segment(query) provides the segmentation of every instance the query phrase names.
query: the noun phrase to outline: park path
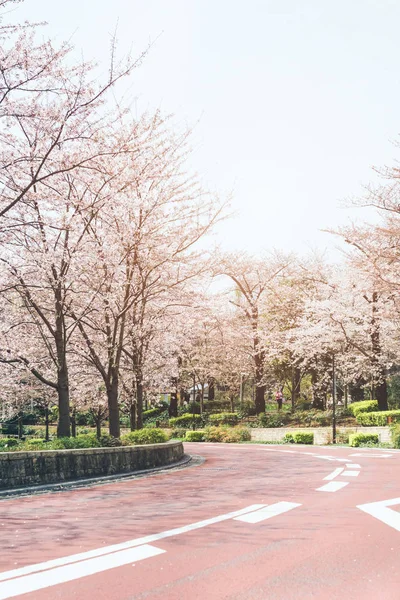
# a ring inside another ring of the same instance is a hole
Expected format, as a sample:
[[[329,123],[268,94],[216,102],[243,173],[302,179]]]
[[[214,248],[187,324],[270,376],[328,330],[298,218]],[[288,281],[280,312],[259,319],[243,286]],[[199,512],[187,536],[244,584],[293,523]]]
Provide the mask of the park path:
[[[0,598],[23,598],[27,600],[112,599],[126,600],[155,599],[307,600],[311,598],[331,600],[348,597],[353,600],[375,598],[398,600],[400,585],[398,562],[400,543],[400,453],[395,451],[375,451],[344,448],[250,445],[186,444],[186,452],[204,457],[205,463],[177,471],[90,487],[4,500],[0,502],[0,519],[2,530],[2,549],[0,559]]]

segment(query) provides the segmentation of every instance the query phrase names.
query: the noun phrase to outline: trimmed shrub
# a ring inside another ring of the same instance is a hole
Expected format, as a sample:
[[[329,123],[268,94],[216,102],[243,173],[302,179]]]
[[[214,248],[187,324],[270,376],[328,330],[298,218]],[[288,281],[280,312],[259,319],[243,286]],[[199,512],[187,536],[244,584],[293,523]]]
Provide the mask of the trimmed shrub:
[[[223,413],[209,414],[209,420],[211,425],[228,425],[235,426],[238,422],[238,415],[235,413],[231,413],[225,412]]]
[[[359,412],[356,417],[357,422],[361,425],[368,426],[386,426],[388,423],[388,416],[394,422],[400,421],[400,410],[393,410],[391,411],[363,412]]]
[[[222,429],[221,427],[213,426],[209,426],[204,429],[204,440],[208,442],[222,442]]]
[[[392,438],[393,447],[396,448],[400,449],[400,425],[396,425],[391,427],[391,440]]]
[[[182,428],[175,428],[170,431],[170,439],[174,438],[175,439],[181,439],[185,438],[185,437],[187,430],[188,429]]]
[[[18,446],[19,442],[16,438],[0,438],[0,449],[13,447]]]
[[[295,432],[291,433],[287,433],[282,440],[286,443],[307,444],[312,445],[314,442],[314,434],[311,432]]]
[[[349,412],[356,417],[359,413],[363,413],[374,412],[378,411],[378,404],[377,400],[368,400],[362,401],[352,403],[348,407]]]
[[[137,445],[148,444],[163,443],[167,441],[168,439],[166,432],[158,428],[146,428],[131,432],[121,437],[121,442],[125,445]]]
[[[48,443],[46,443],[45,439],[35,438],[28,440],[24,443],[24,450],[28,450],[45,449]]]
[[[251,435],[249,429],[245,427],[235,427],[223,426],[219,427],[213,426],[204,428],[204,440],[210,442],[234,443],[238,443],[244,441],[248,441],[251,439]]]
[[[356,433],[349,436],[349,445],[352,447],[357,447],[363,444],[379,444],[379,434]]]
[[[255,426],[270,428],[281,427],[288,423],[290,419],[290,415],[280,413],[276,414],[260,413],[258,416],[258,421]]]
[[[190,442],[203,442],[204,440],[204,432],[202,431],[186,431],[185,441]]]
[[[351,431],[337,430],[336,435],[336,442],[339,444],[348,444],[350,435],[356,433],[353,431]]]
[[[172,428],[186,427],[187,428],[191,427],[194,423],[197,427],[201,427],[203,422],[201,415],[186,413],[181,416],[169,419],[169,426]]]
[[[295,443],[302,444],[311,444],[311,446],[314,442],[314,433],[310,432],[297,432],[293,435]]]

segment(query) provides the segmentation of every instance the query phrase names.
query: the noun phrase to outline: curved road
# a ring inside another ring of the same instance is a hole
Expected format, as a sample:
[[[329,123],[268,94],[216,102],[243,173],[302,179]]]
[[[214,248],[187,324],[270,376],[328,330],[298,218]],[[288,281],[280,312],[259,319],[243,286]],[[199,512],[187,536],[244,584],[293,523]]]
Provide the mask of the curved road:
[[[369,599],[400,600],[400,452],[387,450],[254,445],[186,444],[185,452],[205,458],[202,464],[155,475],[66,491],[6,499],[0,502],[1,525],[0,598],[24,598],[28,600],[114,599],[123,600],[210,600],[215,599],[248,600]]]

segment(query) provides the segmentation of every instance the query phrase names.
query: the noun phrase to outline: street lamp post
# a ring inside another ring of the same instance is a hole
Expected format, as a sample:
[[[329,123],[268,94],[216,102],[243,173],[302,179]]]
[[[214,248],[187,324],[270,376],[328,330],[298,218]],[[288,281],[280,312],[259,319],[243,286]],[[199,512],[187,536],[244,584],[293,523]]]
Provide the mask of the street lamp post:
[[[193,432],[196,428],[195,419],[195,409],[196,389],[196,379],[194,371],[193,373],[193,398],[192,411],[193,421],[192,426]]]

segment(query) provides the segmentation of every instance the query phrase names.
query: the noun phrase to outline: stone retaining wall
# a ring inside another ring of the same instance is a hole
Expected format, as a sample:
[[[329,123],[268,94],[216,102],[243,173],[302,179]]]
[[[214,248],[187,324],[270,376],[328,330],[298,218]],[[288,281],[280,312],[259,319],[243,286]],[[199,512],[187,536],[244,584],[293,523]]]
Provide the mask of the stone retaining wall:
[[[299,431],[314,432],[314,444],[321,445],[331,442],[332,438],[332,427],[322,427],[314,428],[310,427],[298,428],[251,428],[251,441],[282,441],[286,433],[292,433]],[[390,431],[389,427],[367,427],[358,426],[354,427],[338,427],[336,431],[355,433],[378,433],[380,442],[390,442]]]
[[[148,445],[65,450],[58,450],[0,453],[0,489],[62,482],[76,479],[127,473],[162,466],[170,465],[180,460],[183,456],[183,445],[180,441],[167,442],[167,443]]]

